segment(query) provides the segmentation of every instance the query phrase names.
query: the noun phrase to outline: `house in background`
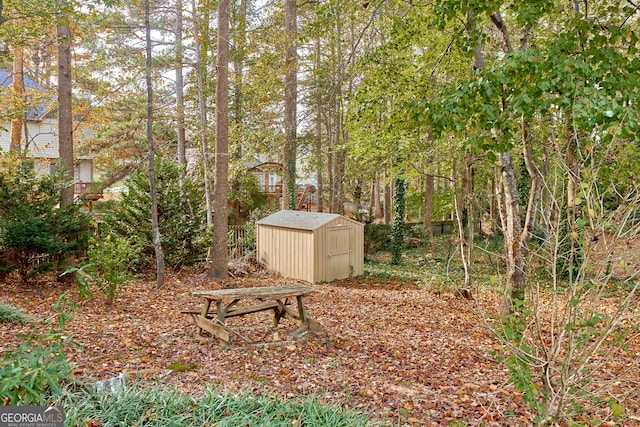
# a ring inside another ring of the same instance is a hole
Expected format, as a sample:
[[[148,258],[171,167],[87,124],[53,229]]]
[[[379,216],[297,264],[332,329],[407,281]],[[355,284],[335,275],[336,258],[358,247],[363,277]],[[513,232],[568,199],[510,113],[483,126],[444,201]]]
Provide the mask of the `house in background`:
[[[25,152],[27,158],[33,159],[37,174],[49,174],[55,172],[59,160],[58,121],[56,101],[54,95],[48,95],[48,90],[25,75],[24,80],[25,98],[41,99],[25,111],[23,119],[21,150]],[[93,158],[84,156],[76,158],[74,170],[74,191],[76,195],[91,193],[93,180]],[[0,151],[5,153],[10,150],[11,132],[11,120],[3,117],[0,121]],[[2,105],[4,94],[13,84],[13,72],[9,70],[0,70],[0,105]],[[77,127],[74,133],[74,141],[81,141],[93,136],[91,130]]]

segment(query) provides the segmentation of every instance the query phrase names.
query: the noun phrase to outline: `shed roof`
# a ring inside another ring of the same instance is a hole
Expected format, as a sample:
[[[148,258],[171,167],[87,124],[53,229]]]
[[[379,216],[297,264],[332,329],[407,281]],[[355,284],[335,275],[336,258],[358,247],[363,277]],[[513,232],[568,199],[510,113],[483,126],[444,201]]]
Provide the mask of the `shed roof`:
[[[313,212],[286,210],[282,210],[258,221],[257,224],[305,230],[315,230],[341,216],[339,214],[319,213]]]

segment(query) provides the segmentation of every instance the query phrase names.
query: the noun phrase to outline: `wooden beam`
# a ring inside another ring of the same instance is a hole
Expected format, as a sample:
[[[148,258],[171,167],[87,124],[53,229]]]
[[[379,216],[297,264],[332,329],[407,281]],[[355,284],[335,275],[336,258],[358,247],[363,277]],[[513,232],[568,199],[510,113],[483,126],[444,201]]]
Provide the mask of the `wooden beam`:
[[[196,314],[192,314],[192,317],[197,327],[208,332],[212,334],[212,336],[226,343],[229,341],[229,333],[223,326],[213,322],[200,315]]]

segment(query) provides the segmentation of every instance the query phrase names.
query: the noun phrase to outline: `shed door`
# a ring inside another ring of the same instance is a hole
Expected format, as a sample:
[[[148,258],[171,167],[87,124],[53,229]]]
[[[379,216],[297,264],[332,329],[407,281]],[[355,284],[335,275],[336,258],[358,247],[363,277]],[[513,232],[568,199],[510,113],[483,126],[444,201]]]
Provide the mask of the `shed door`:
[[[330,280],[346,278],[351,275],[351,243],[350,239],[352,226],[340,226],[338,227],[329,227],[327,230],[328,236],[327,254],[328,258],[327,267],[327,275],[326,280]]]

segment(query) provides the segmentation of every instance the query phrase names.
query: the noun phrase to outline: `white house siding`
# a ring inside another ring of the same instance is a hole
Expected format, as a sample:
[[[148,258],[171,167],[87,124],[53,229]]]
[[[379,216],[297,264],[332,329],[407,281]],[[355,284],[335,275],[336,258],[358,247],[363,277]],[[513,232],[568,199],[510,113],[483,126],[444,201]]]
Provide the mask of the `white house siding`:
[[[29,157],[43,159],[56,159],[59,157],[58,136],[57,119],[46,118],[41,121],[27,121],[27,135],[29,143],[28,150]],[[2,124],[0,130],[0,146],[3,152],[8,152],[10,148],[11,128],[11,124],[8,122]],[[25,136],[23,134],[23,145]]]

